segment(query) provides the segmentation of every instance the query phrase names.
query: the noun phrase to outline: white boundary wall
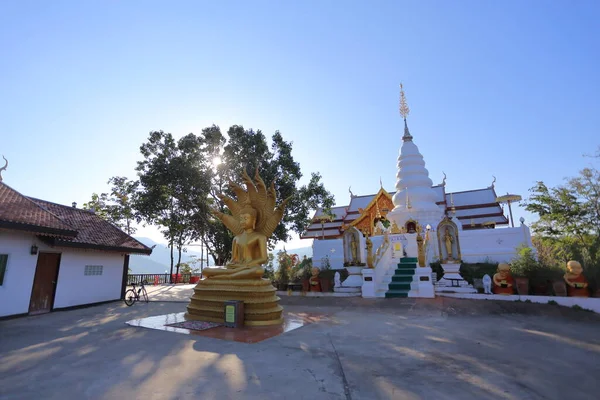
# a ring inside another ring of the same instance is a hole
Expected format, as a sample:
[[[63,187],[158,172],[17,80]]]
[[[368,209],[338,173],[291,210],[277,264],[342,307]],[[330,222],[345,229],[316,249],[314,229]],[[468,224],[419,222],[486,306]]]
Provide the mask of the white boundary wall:
[[[517,248],[524,243],[528,246],[532,247],[531,237],[529,228],[524,224],[519,227],[511,228],[464,230],[459,233],[459,239],[461,250],[462,261],[472,263],[485,261],[486,259],[492,262],[510,262],[517,254]]]
[[[475,294],[447,293],[439,293],[438,291],[437,295],[440,296],[469,299],[486,300],[515,301],[524,301],[528,300],[534,303],[546,304],[550,301],[554,301],[562,306],[571,307],[577,305],[584,309],[591,310],[597,313],[600,313],[600,298],[570,297],[548,296],[518,295],[497,295]]]
[[[343,240],[341,239],[330,239],[314,240],[312,248],[313,252],[312,265],[321,269],[321,260],[327,255],[329,255],[331,267],[333,269],[343,269],[344,257],[343,244]]]

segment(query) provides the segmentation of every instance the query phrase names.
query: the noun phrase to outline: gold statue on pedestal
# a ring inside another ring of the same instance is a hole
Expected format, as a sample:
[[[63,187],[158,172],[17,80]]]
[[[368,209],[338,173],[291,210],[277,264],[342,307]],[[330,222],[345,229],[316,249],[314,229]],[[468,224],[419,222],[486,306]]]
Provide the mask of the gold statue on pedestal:
[[[242,177],[246,186],[246,190],[231,181],[230,186],[237,196],[237,201],[227,196],[218,195],[229,209],[232,215],[226,214],[214,209],[210,210],[235,235],[232,245],[232,257],[225,267],[205,268],[203,272],[204,279],[197,284],[187,309],[186,318],[190,319],[217,322],[224,322],[224,302],[230,300],[244,300],[245,325],[274,325],[282,322],[282,307],[278,305],[279,297],[276,296],[276,290],[268,279],[263,279],[264,269],[262,265],[267,262],[267,239],[273,232],[280,221],[289,198],[276,207],[276,192],[273,184],[268,189],[256,170],[254,183],[244,170]]]

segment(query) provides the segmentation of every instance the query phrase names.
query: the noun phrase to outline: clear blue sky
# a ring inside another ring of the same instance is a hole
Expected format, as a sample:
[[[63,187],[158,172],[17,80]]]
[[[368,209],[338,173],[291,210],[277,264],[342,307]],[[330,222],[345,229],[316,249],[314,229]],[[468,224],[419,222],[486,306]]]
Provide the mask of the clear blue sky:
[[[371,2],[327,1],[187,1],[4,1],[0,2],[0,150],[10,161],[3,180],[24,194],[64,204],[87,202],[92,192],[107,191],[106,181],[115,174],[133,177],[139,149],[151,130],[165,130],[179,137],[215,123],[225,130],[233,123],[260,130],[269,136],[277,129],[294,144],[294,155],[308,177],[311,171],[321,171],[325,185],[335,194],[337,205],[347,204],[349,185],[356,195],[377,192],[380,176],[386,188],[393,189],[403,124],[398,112],[399,83],[403,81],[410,109],[409,126],[435,184],[447,173],[447,190],[456,191],[487,187],[495,174],[497,191],[526,195],[537,179],[554,186],[590,162],[581,154],[594,151],[600,143],[600,24],[600,7],[598,1],[377,1]],[[515,218],[531,216],[516,208]]]

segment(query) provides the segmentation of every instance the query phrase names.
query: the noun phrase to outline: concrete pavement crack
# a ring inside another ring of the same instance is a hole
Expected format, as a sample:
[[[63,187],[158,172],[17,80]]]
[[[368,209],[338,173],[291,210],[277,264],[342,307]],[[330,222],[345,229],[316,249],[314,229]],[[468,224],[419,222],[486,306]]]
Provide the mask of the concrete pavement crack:
[[[344,388],[344,392],[346,399],[347,400],[352,400],[352,396],[351,395],[349,386],[343,367],[337,351],[330,335],[331,334],[327,334],[328,337],[337,361],[341,374],[343,382]]]

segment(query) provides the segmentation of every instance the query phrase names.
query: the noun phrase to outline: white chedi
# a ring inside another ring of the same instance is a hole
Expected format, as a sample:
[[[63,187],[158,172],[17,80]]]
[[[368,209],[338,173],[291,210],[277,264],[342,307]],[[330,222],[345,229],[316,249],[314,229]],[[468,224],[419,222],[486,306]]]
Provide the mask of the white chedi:
[[[433,183],[425,166],[425,162],[410,134],[405,119],[405,130],[398,160],[398,168],[396,176],[396,192],[393,197],[394,208],[388,215],[388,219],[393,220],[400,227],[404,226],[408,220],[416,220],[423,227],[427,225],[436,226],[443,217],[443,210],[436,203],[437,198],[435,192],[432,188]]]

